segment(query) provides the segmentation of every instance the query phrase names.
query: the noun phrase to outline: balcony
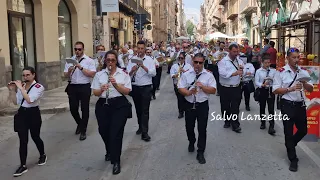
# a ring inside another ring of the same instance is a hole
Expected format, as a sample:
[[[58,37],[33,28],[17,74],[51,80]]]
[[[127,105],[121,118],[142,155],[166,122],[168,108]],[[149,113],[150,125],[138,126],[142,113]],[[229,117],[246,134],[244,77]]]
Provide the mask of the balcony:
[[[220,0],[219,3],[219,5],[223,5],[229,0]]]
[[[241,0],[239,8],[239,12],[242,14],[256,13],[258,8],[256,0]]]
[[[237,18],[235,17],[238,17],[238,9],[236,3],[234,4],[229,6],[227,13],[227,19],[231,19],[230,20]]]
[[[146,14],[147,21],[150,22],[151,22],[151,14],[145,9],[140,5],[138,7],[137,1],[135,0],[119,0],[119,7],[120,11],[125,12],[131,15],[138,14]]]

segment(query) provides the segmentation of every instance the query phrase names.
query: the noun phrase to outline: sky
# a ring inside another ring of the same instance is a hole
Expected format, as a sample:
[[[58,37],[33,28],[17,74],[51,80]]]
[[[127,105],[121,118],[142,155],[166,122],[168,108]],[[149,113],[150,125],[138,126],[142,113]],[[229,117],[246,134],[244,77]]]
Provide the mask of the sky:
[[[203,2],[203,0],[183,0],[185,14],[186,16],[186,20],[191,19],[193,16],[195,23],[196,25],[199,22],[200,18],[200,6]]]

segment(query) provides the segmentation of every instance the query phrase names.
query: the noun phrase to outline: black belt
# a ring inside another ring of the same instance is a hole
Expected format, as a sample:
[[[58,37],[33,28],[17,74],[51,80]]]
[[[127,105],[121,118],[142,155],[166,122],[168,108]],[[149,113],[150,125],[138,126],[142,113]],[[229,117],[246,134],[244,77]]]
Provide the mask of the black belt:
[[[203,104],[208,103],[208,100],[207,100],[203,102],[197,102],[195,103],[196,105],[200,105]],[[186,101],[190,104],[194,104],[194,103],[190,103],[189,101]]]
[[[90,83],[85,83],[87,84],[68,84],[74,86],[79,86],[90,85]]]
[[[153,85],[145,85],[141,86],[135,85],[131,85],[139,88],[150,87]]]
[[[17,110],[20,111],[25,111],[32,110],[39,109],[39,106],[33,107],[27,107],[19,106],[21,107]]]
[[[282,102],[286,104],[288,104],[292,106],[302,106],[303,105],[303,101],[292,101],[284,99],[281,99],[281,103]]]

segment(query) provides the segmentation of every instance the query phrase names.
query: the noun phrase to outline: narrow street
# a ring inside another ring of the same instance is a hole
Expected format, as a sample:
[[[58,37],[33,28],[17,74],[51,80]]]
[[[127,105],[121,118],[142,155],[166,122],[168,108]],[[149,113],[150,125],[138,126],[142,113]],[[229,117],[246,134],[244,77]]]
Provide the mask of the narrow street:
[[[46,165],[41,167],[36,165],[39,154],[31,138],[29,140],[29,151],[27,163],[29,171],[18,179],[27,180],[107,180],[114,179],[123,180],[127,179],[146,180],[169,180],[173,179],[186,180],[190,179],[227,180],[285,180],[300,180],[304,179],[313,180],[319,179],[320,173],[316,154],[312,160],[309,152],[304,151],[297,147],[297,153],[300,160],[298,173],[289,172],[284,142],[283,131],[277,122],[275,137],[270,136],[266,130],[259,130],[260,122],[256,121],[241,121],[242,133],[238,134],[229,129],[223,129],[223,121],[209,121],[213,117],[209,116],[207,135],[207,146],[205,154],[208,163],[201,165],[196,161],[196,152],[190,154],[187,149],[188,143],[186,135],[184,119],[178,119],[176,100],[170,77],[163,71],[161,86],[157,94],[157,99],[151,102],[150,115],[150,135],[152,139],[149,143],[140,140],[140,136],[136,135],[137,123],[134,110],[134,118],[128,120],[125,130],[122,155],[122,172],[118,175],[112,175],[112,164],[104,161],[105,149],[99,134],[94,112],[94,104],[97,98],[92,98],[90,119],[87,138],[84,142],[79,141],[79,136],[74,135],[76,125],[69,112],[52,115],[44,115],[41,135],[44,141],[48,161]],[[0,168],[1,180],[8,180],[13,179],[12,175],[19,165],[18,148],[18,138],[15,133],[0,137]],[[219,97],[214,95],[210,100],[210,112],[220,113]],[[251,99],[251,114],[258,114],[258,105]],[[1,131],[13,131],[9,120],[7,126],[3,123]],[[244,111],[244,104],[242,104],[239,111]]]

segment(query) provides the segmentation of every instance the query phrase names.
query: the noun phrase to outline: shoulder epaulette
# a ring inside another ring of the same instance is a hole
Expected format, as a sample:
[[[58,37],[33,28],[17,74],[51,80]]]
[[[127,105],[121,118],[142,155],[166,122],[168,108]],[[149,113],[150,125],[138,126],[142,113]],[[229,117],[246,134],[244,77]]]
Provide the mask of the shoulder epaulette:
[[[38,82],[35,86],[36,88],[40,88],[41,86]]]
[[[286,68],[283,68],[279,69],[279,72],[283,72],[285,69]]]

